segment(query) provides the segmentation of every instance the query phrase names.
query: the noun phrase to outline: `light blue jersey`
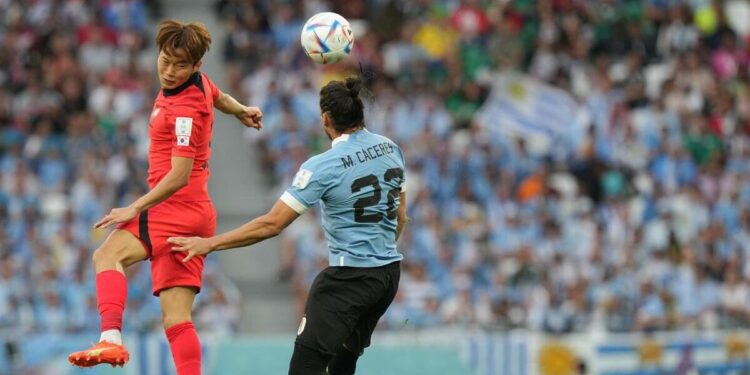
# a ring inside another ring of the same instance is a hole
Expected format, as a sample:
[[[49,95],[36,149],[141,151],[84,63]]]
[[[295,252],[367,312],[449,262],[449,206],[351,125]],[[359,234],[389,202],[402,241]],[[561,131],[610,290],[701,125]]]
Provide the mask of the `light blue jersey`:
[[[307,160],[297,173],[290,188],[282,195],[281,200],[301,215],[318,201],[322,201],[322,222],[329,248],[329,262],[330,266],[378,267],[403,259],[396,247],[397,214],[404,182],[405,161],[400,148],[388,138],[363,130],[348,134],[344,134],[334,140],[330,149]]]

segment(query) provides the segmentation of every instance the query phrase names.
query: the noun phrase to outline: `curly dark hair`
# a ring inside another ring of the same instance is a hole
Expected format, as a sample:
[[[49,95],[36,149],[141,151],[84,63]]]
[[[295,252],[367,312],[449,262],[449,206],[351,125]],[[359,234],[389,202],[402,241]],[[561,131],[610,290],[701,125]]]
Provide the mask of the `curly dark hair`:
[[[320,91],[320,104],[321,112],[327,113],[332,121],[334,129],[340,133],[352,128],[364,126],[364,105],[360,96],[360,92],[364,86],[362,80],[357,77],[348,78],[344,81],[332,81],[325,85]]]

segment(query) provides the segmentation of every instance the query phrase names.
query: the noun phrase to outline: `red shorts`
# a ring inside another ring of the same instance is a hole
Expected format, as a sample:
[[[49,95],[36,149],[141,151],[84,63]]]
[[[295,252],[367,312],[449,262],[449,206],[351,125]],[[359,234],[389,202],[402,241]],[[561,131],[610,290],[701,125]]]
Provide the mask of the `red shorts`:
[[[154,295],[158,296],[161,290],[176,286],[195,287],[200,291],[204,261],[203,256],[195,257],[186,263],[181,262],[187,253],[171,251],[172,245],[167,243],[167,238],[177,236],[188,237],[192,236],[209,237],[214,235],[216,226],[216,211],[211,201],[192,202],[164,201],[143,212],[139,216],[128,222],[120,224],[117,229],[125,230],[131,233],[141,241],[151,260],[152,286]]]

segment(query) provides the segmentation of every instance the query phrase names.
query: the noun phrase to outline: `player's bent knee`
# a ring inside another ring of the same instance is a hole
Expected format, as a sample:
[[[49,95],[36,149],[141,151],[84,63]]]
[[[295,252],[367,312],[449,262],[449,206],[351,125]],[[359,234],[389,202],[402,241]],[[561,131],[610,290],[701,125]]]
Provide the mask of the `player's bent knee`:
[[[104,251],[102,247],[98,247],[93,253],[92,256],[92,261],[94,265],[100,265],[106,262],[107,256],[106,251]]]
[[[92,257],[92,260],[98,272],[105,270],[110,269],[115,269],[117,263],[120,262],[121,256],[114,247],[103,245],[95,250]]]
[[[116,269],[118,264],[123,267],[127,267],[136,262],[146,259],[148,255],[139,240],[131,234],[127,232],[114,231],[101,246],[94,251],[92,258],[93,263],[98,271],[109,269]]]
[[[126,251],[105,244],[94,251],[92,258],[94,264],[98,271],[109,269],[115,269],[118,263],[125,263],[128,259],[128,255]],[[123,266],[130,265],[128,264]]]

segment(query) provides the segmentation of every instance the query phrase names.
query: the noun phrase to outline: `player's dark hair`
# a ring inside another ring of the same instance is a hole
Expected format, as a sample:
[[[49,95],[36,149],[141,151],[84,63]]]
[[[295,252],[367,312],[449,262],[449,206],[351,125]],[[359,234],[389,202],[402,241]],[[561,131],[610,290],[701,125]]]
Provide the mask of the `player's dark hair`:
[[[166,20],[159,23],[156,41],[159,51],[164,51],[168,54],[174,56],[177,49],[184,49],[188,55],[191,63],[194,64],[200,61],[205,53],[209,48],[211,41],[211,37],[209,31],[203,23],[197,22],[184,23],[176,20]]]
[[[334,129],[340,133],[352,128],[360,126],[364,126],[364,106],[359,94],[363,88],[363,83],[361,79],[357,77],[351,77],[343,81],[332,81],[325,85],[320,91],[320,108],[323,113],[327,112],[333,124]]]

